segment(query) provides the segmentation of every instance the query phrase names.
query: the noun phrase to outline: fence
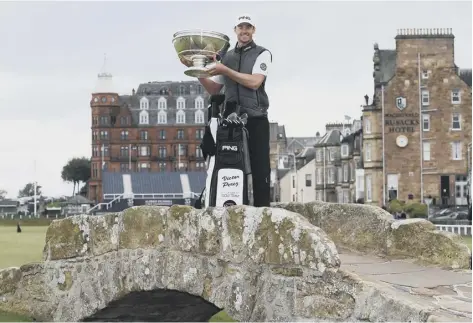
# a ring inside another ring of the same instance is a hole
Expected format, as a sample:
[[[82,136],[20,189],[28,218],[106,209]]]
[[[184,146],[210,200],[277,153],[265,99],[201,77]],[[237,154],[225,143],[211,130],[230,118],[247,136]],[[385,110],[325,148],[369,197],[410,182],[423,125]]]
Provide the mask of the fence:
[[[440,231],[444,231],[453,233],[464,236],[471,236],[472,234],[472,226],[470,225],[450,225],[436,224],[435,227]]]

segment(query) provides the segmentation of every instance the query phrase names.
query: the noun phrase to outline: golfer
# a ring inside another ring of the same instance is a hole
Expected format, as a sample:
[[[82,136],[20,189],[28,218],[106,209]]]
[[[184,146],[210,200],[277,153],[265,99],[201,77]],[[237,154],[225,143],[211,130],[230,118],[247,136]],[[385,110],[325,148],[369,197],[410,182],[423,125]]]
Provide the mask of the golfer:
[[[219,94],[224,85],[225,102],[232,102],[240,106],[240,114],[247,113],[248,121],[246,125],[249,135],[249,145],[251,165],[252,170],[254,206],[261,207],[270,206],[270,165],[269,122],[267,112],[269,105],[269,100],[265,88],[266,79],[272,62],[272,54],[265,48],[254,43],[253,38],[255,31],[255,25],[250,15],[240,15],[234,25],[234,31],[237,37],[236,46],[225,54],[221,62],[217,62],[209,68],[209,73],[214,76],[210,78],[199,78],[200,82],[210,95]],[[181,60],[183,64],[189,67],[191,64]]]

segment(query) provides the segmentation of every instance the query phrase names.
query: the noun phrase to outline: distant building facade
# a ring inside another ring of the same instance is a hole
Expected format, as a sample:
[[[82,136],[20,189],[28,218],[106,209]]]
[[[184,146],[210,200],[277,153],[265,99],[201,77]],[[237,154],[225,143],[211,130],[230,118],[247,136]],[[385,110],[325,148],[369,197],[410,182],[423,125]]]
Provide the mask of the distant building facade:
[[[131,95],[120,95],[114,91],[112,83],[112,75],[105,72],[99,75],[97,88],[93,94],[90,103],[92,115],[92,147],[91,178],[89,182],[89,199],[95,202],[102,201],[102,172],[106,171],[117,172],[135,172],[150,171],[154,172],[185,171],[205,171],[205,165],[201,150],[199,146],[203,137],[207,116],[208,95],[198,81],[180,82],[150,82],[139,85],[137,91],[133,90]]]
[[[363,153],[365,196],[365,203],[381,206],[393,199],[423,201],[423,198],[430,196],[439,204],[450,205],[467,205],[467,148],[471,141],[471,70],[462,70],[457,67],[454,60],[454,36],[450,29],[400,30],[396,38],[396,50],[381,50],[376,43],[374,49],[374,80],[375,90],[372,103],[363,106]]]

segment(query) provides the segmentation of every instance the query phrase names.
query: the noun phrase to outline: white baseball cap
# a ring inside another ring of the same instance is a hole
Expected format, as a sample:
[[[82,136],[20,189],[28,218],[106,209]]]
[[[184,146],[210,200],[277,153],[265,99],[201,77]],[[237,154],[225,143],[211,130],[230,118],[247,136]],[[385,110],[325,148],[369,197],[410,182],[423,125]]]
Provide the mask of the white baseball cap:
[[[255,25],[250,15],[246,14],[241,14],[243,15],[239,15],[235,24],[235,27],[241,24],[245,23],[249,24],[253,26],[255,26]]]

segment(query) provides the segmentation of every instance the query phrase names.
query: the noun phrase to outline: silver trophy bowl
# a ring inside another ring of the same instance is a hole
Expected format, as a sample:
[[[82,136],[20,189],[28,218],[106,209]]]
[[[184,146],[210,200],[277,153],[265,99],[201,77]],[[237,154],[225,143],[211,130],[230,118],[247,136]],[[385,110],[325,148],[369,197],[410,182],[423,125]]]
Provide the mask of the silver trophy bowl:
[[[172,42],[177,53],[180,59],[192,62],[192,66],[187,69],[184,73],[185,75],[198,78],[207,78],[211,76],[208,72],[209,63],[213,63],[213,59],[217,55],[221,58],[225,55],[230,45],[230,41],[228,36],[224,34],[212,31],[198,30],[185,30],[174,33]]]

